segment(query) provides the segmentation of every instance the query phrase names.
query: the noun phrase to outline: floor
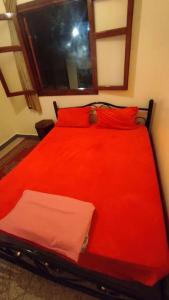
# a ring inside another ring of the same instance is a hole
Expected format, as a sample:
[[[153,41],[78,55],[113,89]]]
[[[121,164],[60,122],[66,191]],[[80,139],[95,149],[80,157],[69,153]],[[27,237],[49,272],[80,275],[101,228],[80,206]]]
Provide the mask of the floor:
[[[39,142],[39,140],[35,138],[28,137],[23,139],[18,139],[10,144],[2,150],[0,152],[0,179],[7,175],[10,171],[24,159],[33,149]]]
[[[46,280],[10,263],[0,259],[0,300],[92,300],[97,299],[84,294],[62,286]],[[15,158],[23,144],[25,148],[25,142],[23,138],[18,138],[0,151],[1,164],[12,162],[11,161],[12,158],[15,162]],[[17,163],[11,165],[11,166],[7,172],[11,170]]]
[[[84,294],[62,286],[58,284],[48,281],[21,268],[0,259],[0,300],[92,300],[97,299]]]
[[[9,144],[4,148],[0,150],[0,158],[4,157],[5,155],[15,147],[21,142],[25,139],[21,137],[17,137],[14,141],[10,142],[10,144]]]

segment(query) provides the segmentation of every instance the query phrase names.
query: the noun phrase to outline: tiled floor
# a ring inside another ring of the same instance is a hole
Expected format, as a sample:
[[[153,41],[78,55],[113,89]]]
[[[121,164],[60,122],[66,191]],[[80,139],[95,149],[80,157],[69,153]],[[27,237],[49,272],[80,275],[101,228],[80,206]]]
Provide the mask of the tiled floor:
[[[79,292],[73,290],[62,286],[44,279],[20,268],[12,264],[7,262],[0,259],[0,300],[92,300],[97,299]]]

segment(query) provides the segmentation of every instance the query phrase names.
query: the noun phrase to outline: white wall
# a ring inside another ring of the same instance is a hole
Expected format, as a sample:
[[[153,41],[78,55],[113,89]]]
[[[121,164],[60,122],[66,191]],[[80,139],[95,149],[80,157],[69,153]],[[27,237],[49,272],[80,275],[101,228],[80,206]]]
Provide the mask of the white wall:
[[[0,145],[7,141],[7,140],[15,134],[16,128],[16,123],[14,114],[11,110],[11,106],[9,100],[6,96],[5,93],[2,88],[1,83],[0,84]]]

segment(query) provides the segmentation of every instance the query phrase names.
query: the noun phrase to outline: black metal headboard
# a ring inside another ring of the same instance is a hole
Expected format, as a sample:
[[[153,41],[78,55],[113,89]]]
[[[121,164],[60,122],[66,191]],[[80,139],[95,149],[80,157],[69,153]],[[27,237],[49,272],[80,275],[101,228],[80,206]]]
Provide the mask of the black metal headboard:
[[[150,101],[149,99],[149,104],[147,108],[139,108],[141,107],[137,108],[141,111],[147,111],[147,116],[145,120],[145,126],[149,129],[150,129],[150,125],[152,114],[153,107],[154,103],[154,101],[152,98]],[[120,106],[105,102],[91,102],[93,103],[89,103],[85,105],[79,106],[75,106],[79,108],[80,107],[95,106],[99,105],[102,106],[102,105],[110,107],[119,108],[126,108],[126,106]],[[56,116],[57,118],[58,116],[58,112],[59,108],[55,100],[53,103]]]

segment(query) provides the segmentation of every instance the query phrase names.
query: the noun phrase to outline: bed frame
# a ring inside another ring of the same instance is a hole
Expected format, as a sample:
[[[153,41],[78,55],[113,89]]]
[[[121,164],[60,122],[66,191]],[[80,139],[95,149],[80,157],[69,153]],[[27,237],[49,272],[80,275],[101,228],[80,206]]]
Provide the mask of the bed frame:
[[[164,300],[163,289],[163,281],[158,282],[155,286],[151,287],[146,286],[137,282],[129,282],[121,280],[118,280],[109,276],[83,268],[59,256],[44,250],[39,247],[38,248],[28,243],[12,237],[6,234],[0,233],[0,257],[18,265],[28,270],[45,278],[96,297],[100,299],[111,300]],[[140,108],[140,110],[147,111],[147,118],[145,119],[145,123],[148,129],[150,129],[150,125],[153,107],[153,100],[150,100],[148,108]],[[83,106],[96,105],[105,105],[110,107],[123,108],[123,107],[103,102],[95,102]],[[58,108],[56,102],[54,102],[54,108],[57,117],[58,114]]]

